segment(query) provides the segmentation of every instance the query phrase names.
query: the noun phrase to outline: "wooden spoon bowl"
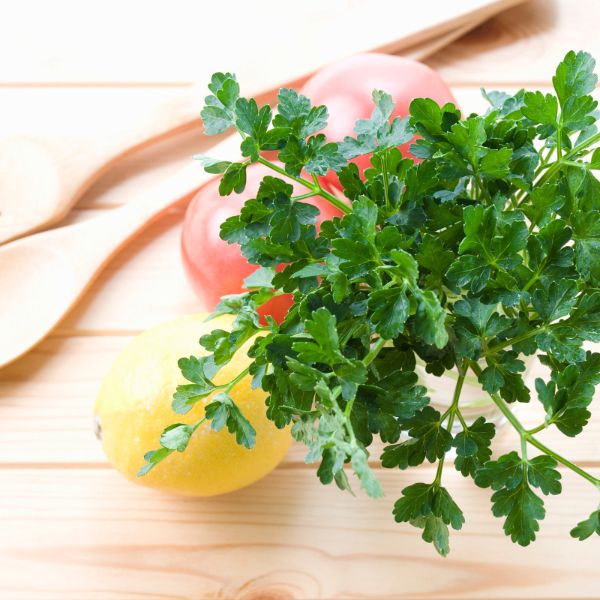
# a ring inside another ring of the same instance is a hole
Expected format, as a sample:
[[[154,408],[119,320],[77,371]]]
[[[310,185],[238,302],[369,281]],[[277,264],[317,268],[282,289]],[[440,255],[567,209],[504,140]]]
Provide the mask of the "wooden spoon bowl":
[[[129,200],[127,204],[92,219],[26,237],[0,247],[0,289],[11,291],[0,295],[0,366],[17,358],[46,336],[78,300],[104,266],[128,239],[167,209],[176,204],[214,177],[204,172],[199,163],[193,162],[152,190]],[[239,154],[240,139],[236,134],[219,142],[210,152],[215,156],[234,161]]]

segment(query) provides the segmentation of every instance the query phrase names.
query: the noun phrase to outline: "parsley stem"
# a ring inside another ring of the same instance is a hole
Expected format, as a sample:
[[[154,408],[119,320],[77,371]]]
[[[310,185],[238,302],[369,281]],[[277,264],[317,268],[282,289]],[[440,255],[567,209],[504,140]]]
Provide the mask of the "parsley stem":
[[[200,425],[201,425],[208,419],[206,418],[208,417],[204,416],[192,425],[192,433],[196,431]]]
[[[457,407],[456,414],[456,415],[460,422],[462,427],[463,427],[463,430],[467,430],[468,428],[468,426],[463,416],[461,411]]]
[[[310,191],[306,193],[301,195],[291,197],[293,201],[297,201],[305,199],[312,197],[313,197],[318,194],[314,191]]]
[[[534,274],[526,284],[523,288],[523,291],[528,291],[533,284],[538,280],[546,266],[548,260],[546,257],[541,263]],[[531,228],[530,231],[531,233]]]
[[[525,441],[529,443],[579,475],[600,489],[600,480],[546,446],[534,437],[531,432],[527,431],[506,404],[502,398],[496,394],[490,394],[490,396],[499,409],[519,434],[523,443]],[[474,373],[478,376],[482,373],[481,367],[474,361],[470,360],[469,364]]]
[[[232,380],[225,386],[225,392],[228,393],[238,384],[249,372],[249,366],[242,371]]]
[[[507,347],[515,345],[550,329],[557,325],[561,325],[562,321],[557,321],[533,329],[521,335],[509,339],[490,347],[482,353],[483,357],[493,354]],[[582,293],[578,298],[576,305],[577,305],[583,296]]]
[[[531,435],[539,432],[547,428],[547,424],[545,423],[543,423],[538,426],[529,430],[527,430],[527,434]]]
[[[510,409],[506,405],[502,399],[496,394],[489,394],[496,405],[507,419],[519,433],[525,433],[525,429]],[[482,370],[478,363],[470,359],[468,364],[478,378],[481,374]]]
[[[303,178],[292,175],[286,172],[284,169],[262,157],[259,157],[258,162],[270,168],[280,174],[310,189],[314,194],[322,197],[344,213],[347,214],[352,213],[352,209],[344,202],[322,188],[315,176],[316,183]]]
[[[600,131],[584,141],[562,156],[558,156],[556,161],[549,165],[546,171],[534,185],[536,187],[541,186],[554,176],[554,175],[564,164],[568,164],[570,160],[582,151],[600,140]],[[519,206],[528,198],[529,193],[520,199]]]
[[[449,426],[451,426],[453,419],[454,414],[458,409],[458,404],[460,396],[466,376],[467,366],[464,360],[463,363],[457,368],[459,373],[456,384],[453,396],[451,407],[452,411],[449,420]]]
[[[348,420],[349,426],[349,432],[354,433],[353,430],[351,423],[349,419],[351,414],[355,398],[353,398],[348,401],[346,405],[343,413],[345,418]]]
[[[445,453],[439,460],[433,484],[431,485],[435,486],[439,486],[440,485],[442,476],[445,459]]]
[[[387,164],[387,157],[388,151],[387,149],[381,154],[382,172],[383,178],[384,192],[386,207],[390,207],[389,188],[389,176]]]
[[[536,329],[533,329],[526,333],[504,341],[500,343],[493,346],[489,347],[487,351],[483,352],[483,356],[493,354],[509,346],[512,346],[533,337],[546,329],[548,327],[544,326]]]
[[[458,372],[459,374],[456,383],[452,401],[450,408],[448,409],[449,415],[447,425],[447,430],[451,431],[454,419],[458,410],[458,405],[463,386],[465,380],[467,367],[465,362],[463,361],[462,365],[458,367]],[[437,469],[433,485],[439,486],[441,480],[446,454],[444,454],[439,460]],[[461,415],[460,419],[464,423]]]
[[[474,176],[471,181],[472,185],[472,192],[471,197],[476,200],[478,198],[479,194],[478,185],[478,181],[476,177]]]
[[[583,150],[587,148],[595,143],[600,140],[600,132],[599,132],[591,136],[562,156],[562,160],[568,160],[572,158],[578,154]],[[561,161],[556,161],[553,166],[558,164]],[[558,166],[555,167],[558,168]]]
[[[441,415],[440,420],[440,422],[444,422],[449,415],[453,412],[453,405],[452,405]]]
[[[542,156],[540,163],[534,175],[534,178],[539,176],[542,171],[548,167],[548,162],[553,153],[555,148],[551,146],[545,156]],[[516,195],[511,201],[512,207],[519,207],[523,199],[528,196],[528,192],[525,190]],[[532,232],[535,226],[534,222],[530,224],[529,230],[530,234]],[[540,151],[540,156],[542,153]]]
[[[563,160],[562,163],[564,165],[571,166],[583,169],[589,169],[589,168],[587,163],[576,162],[578,161]]]
[[[541,161],[541,163],[539,169],[543,168],[548,162],[553,153],[555,148],[554,147],[550,147],[547,152],[545,156],[542,156]]]
[[[341,386],[336,386],[332,392],[332,397],[334,405],[334,411],[344,419],[345,423],[345,427],[348,433],[352,445],[356,445],[357,442],[351,419],[351,415],[355,399],[355,396],[348,400],[343,411],[341,409],[337,400],[337,399],[341,392]]]
[[[369,366],[377,356],[385,344],[386,340],[382,338],[378,338],[369,352],[362,361],[365,366]]]
[[[600,480],[582,469],[572,462],[553,451],[528,433],[526,433],[526,438],[529,443],[548,455],[552,457],[557,461],[587,480],[600,489]]]
[[[523,460],[527,462],[527,444],[526,435],[520,435],[521,449],[521,455]],[[523,474],[526,476],[526,473]]]

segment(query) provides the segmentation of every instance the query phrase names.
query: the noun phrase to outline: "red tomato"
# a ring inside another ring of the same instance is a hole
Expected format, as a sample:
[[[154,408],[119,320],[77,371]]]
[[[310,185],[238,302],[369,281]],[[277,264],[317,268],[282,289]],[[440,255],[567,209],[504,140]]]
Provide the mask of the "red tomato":
[[[357,120],[369,118],[373,109],[372,93],[374,89],[382,90],[390,94],[396,105],[392,116],[407,116],[410,103],[414,98],[425,97],[431,98],[441,105],[455,101],[449,88],[435,71],[421,63],[405,58],[383,54],[370,53],[353,56],[335,63],[321,70],[307,81],[301,91],[315,105],[327,105],[329,112],[328,126],[322,131],[330,141],[340,141],[347,135],[355,136],[354,125]],[[354,160],[361,171],[370,166],[369,156],[361,156]],[[324,179],[331,185],[340,186],[336,175],[331,171]],[[409,143],[400,148],[404,156],[410,156]]]
[[[200,189],[189,204],[184,221],[181,239],[181,248],[184,267],[192,287],[201,300],[210,308],[214,307],[223,295],[239,293],[243,291],[243,280],[259,267],[247,262],[237,244],[229,244],[219,237],[220,225],[226,219],[239,213],[245,201],[256,196],[260,182],[265,175],[278,175],[274,171],[260,164],[254,164],[248,167],[246,188],[243,193],[223,197],[218,194],[219,178],[215,179]],[[272,299],[260,308],[261,315],[269,314],[280,322],[285,316],[292,302],[292,296],[288,294]],[[316,218],[318,223],[341,215],[340,211],[325,200],[318,198],[311,198],[303,201],[316,205],[322,213]],[[294,183],[294,194],[299,195],[308,191],[302,185]]]

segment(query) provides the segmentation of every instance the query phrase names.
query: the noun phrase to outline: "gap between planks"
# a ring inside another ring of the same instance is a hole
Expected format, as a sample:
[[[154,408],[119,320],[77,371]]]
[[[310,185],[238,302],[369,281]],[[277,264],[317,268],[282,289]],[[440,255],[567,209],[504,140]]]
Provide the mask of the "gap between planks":
[[[110,462],[68,463],[59,462],[51,463],[35,462],[9,463],[0,463],[0,471],[58,470],[79,470],[83,469],[102,470],[114,470]],[[293,471],[298,470],[314,471],[316,476],[317,463],[312,464],[308,464],[301,462],[288,462],[284,461],[275,468],[279,470]],[[368,463],[371,469],[378,472],[393,472],[394,469],[384,468],[379,461],[369,459]],[[587,469],[595,469],[600,468],[600,461],[578,461],[577,465],[582,468]],[[417,467],[417,472],[423,472],[428,470],[433,471],[436,469],[435,465],[423,464]],[[557,470],[562,473],[568,473],[570,470],[558,464]],[[405,473],[406,471],[395,469],[400,473]],[[450,462],[447,466],[453,465],[455,464]]]
[[[188,89],[194,86],[194,82],[186,82],[176,83],[155,81],[157,82],[89,82],[73,83],[56,81],[58,82],[0,82],[0,88],[13,89],[99,89],[146,89],[150,90],[157,89]],[[469,80],[457,80],[444,78],[445,83],[450,87],[465,88],[498,86],[505,87],[552,87],[552,76],[547,79],[531,80],[533,79],[481,80],[477,84]],[[595,88],[600,88],[600,82]]]

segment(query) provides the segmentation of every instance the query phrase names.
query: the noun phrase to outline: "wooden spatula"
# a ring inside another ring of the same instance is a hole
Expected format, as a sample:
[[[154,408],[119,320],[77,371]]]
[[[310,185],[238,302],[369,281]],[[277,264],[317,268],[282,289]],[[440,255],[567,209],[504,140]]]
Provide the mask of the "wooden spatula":
[[[86,94],[87,106],[75,103],[78,96],[69,88],[44,92],[51,102],[40,102],[40,95],[13,89],[6,90],[0,99],[3,114],[22,115],[23,121],[14,118],[12,128],[4,127],[0,139],[0,243],[48,226],[62,218],[91,184],[123,156],[160,138],[198,124],[198,113],[205,91],[203,82],[201,89],[193,86],[175,90],[161,103],[150,108],[135,105],[135,97],[127,96],[114,111],[103,100],[109,90],[100,90],[93,96]],[[471,0],[466,3],[442,3],[442,10],[420,12],[417,19],[403,19],[402,4],[376,0],[365,5],[351,6],[341,14],[334,12],[322,15],[317,23],[292,20],[286,35],[292,41],[310,31],[314,40],[324,39],[323,43],[303,44],[301,53],[292,42],[268,55],[268,68],[254,56],[231,57],[225,66],[237,72],[246,95],[257,96],[282,85],[295,85],[319,67],[343,56],[362,51],[377,50],[402,53],[421,59],[495,13],[522,0]],[[203,61],[196,70],[197,80],[207,82],[215,65]],[[345,32],[332,42],[329,28]],[[206,44],[211,43],[210,28],[202,34]]]

